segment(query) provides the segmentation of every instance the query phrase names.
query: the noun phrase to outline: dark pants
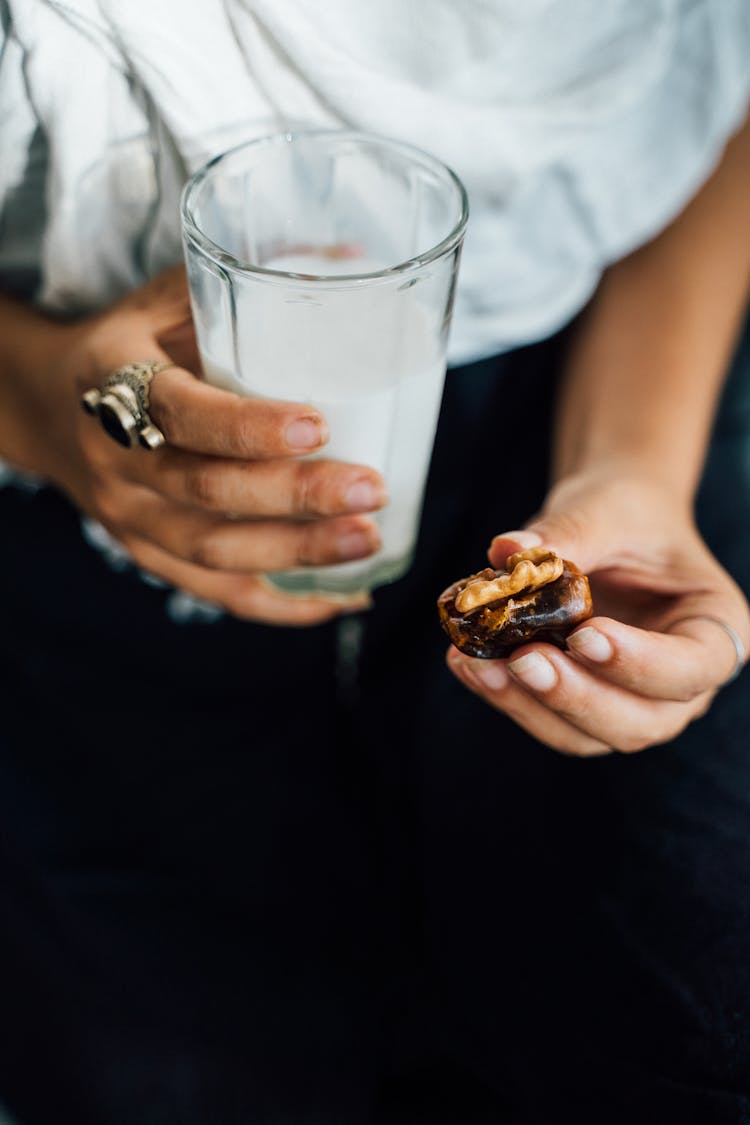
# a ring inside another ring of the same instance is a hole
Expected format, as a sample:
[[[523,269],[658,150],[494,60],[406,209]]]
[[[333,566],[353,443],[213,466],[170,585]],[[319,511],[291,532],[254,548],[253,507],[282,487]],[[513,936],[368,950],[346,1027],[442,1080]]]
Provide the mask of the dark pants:
[[[56,492],[0,491],[4,609],[0,775],[0,1095],[24,1125],[468,1125],[494,1122],[518,1125],[746,1125],[750,1118],[750,719],[747,675],[722,691],[709,714],[670,745],[635,755],[578,761],[539,745],[463,689],[447,671],[434,600],[448,582],[481,566],[492,534],[528,520],[545,494],[549,404],[564,342],[563,336],[449,374],[416,564],[407,578],[377,592],[374,612],[306,632],[237,623],[174,625],[164,615],[165,591],[145,584],[132,570],[118,573],[80,539],[76,514]],[[699,518],[710,544],[747,592],[750,586],[750,356],[729,381],[701,493]],[[362,642],[358,674],[346,652]]]

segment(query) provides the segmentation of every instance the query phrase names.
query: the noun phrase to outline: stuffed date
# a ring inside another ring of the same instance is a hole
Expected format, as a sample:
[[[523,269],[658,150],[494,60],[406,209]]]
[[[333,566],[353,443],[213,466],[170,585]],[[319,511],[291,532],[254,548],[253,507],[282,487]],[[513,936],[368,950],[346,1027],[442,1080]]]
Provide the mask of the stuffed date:
[[[509,556],[505,570],[485,569],[455,582],[440,594],[437,603],[440,623],[454,646],[467,655],[483,658],[507,657],[518,646],[533,641],[543,641],[564,648],[566,636],[574,626],[591,616],[593,609],[588,579],[575,565],[544,548],[533,548]]]

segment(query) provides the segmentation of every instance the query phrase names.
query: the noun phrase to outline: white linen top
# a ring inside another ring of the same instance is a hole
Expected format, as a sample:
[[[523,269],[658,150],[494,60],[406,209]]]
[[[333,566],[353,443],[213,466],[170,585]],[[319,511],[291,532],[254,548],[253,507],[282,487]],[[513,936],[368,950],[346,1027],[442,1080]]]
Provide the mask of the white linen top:
[[[468,189],[471,209],[449,347],[451,364],[476,359],[543,338],[565,324],[587,302],[604,268],[663,229],[705,180],[747,111],[750,94],[750,1],[739,0],[361,0],[0,0],[4,36],[0,66],[0,284],[29,294],[43,308],[77,311],[101,307],[181,256],[177,199],[183,180],[205,160],[232,144],[291,124],[340,125],[391,135],[428,149],[454,167]]]

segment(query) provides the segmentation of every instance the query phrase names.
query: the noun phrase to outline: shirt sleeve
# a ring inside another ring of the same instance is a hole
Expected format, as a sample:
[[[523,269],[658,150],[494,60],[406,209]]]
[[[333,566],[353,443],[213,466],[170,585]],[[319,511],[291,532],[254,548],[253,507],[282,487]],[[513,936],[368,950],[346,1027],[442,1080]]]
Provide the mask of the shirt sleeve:
[[[47,140],[31,99],[26,78],[26,52],[16,33],[7,0],[0,0],[0,288],[15,295],[32,298],[39,284],[41,252],[46,210],[45,197],[46,186]]]

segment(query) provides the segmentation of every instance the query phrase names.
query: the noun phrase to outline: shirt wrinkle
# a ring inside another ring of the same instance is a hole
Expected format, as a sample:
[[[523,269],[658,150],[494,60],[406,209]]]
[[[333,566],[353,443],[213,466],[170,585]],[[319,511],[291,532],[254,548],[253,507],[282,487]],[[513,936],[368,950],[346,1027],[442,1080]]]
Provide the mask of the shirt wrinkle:
[[[224,148],[281,128],[344,126],[387,134],[429,150],[457,170],[468,190],[471,208],[449,345],[450,363],[470,362],[550,335],[576,315],[605,268],[662,230],[710,175],[728,139],[743,121],[750,95],[750,11],[745,0],[571,0],[564,10],[546,0],[483,0],[433,0],[428,21],[421,0],[382,0],[376,8],[362,0],[284,0],[203,0],[199,6],[164,0],[136,6],[129,0],[2,0],[2,7],[31,51],[26,79],[48,146],[48,206],[37,264],[42,281],[37,300],[44,308],[76,312],[103,306],[180,254],[179,194],[186,175]],[[12,118],[10,134],[31,139],[23,108],[5,98],[2,112]],[[7,196],[10,172],[0,167],[0,201]],[[0,236],[0,281],[8,247]]]

